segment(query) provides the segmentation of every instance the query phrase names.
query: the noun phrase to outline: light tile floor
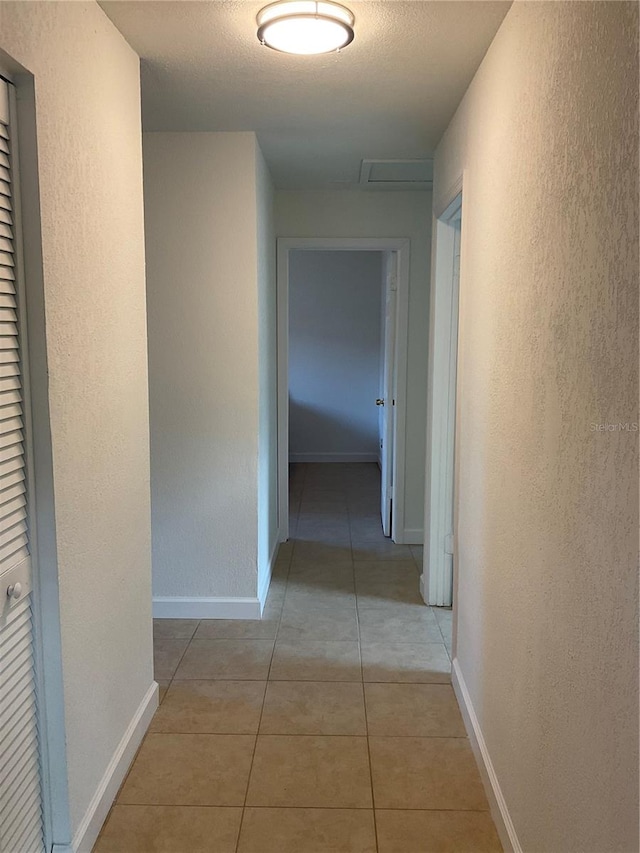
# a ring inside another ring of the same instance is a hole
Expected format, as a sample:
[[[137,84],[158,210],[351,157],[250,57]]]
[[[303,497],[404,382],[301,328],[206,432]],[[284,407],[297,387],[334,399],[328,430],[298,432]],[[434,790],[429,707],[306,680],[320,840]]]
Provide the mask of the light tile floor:
[[[155,623],[156,674],[163,700],[95,847],[95,853],[438,853],[496,853],[501,850],[450,681],[451,611],[425,607],[418,593],[422,548],[395,545],[382,536],[379,519],[379,474],[375,465],[308,465],[291,467],[291,540],[281,547],[263,620],[248,621],[163,620]]]

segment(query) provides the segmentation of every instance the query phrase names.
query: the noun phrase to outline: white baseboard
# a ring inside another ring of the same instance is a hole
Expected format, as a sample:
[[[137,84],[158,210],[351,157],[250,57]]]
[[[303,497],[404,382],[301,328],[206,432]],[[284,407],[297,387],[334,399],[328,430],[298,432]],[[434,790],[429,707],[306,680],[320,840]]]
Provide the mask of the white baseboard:
[[[280,531],[278,531],[266,571],[261,579],[258,590],[258,597],[260,605],[260,614],[264,608],[268,593],[273,570],[277,557],[278,552],[280,545]]]
[[[99,833],[145,733],[158,706],[158,685],[154,680],[134,715],[124,735],[114,753],[84,816],[74,836],[72,847],[73,853],[90,853],[97,839]]]
[[[375,451],[374,453],[289,453],[289,459],[290,463],[372,463],[378,463],[378,455]]]
[[[494,821],[504,849],[506,853],[522,853],[522,848],[519,841],[487,747],[486,743],[465,682],[456,657],[452,665],[452,684],[460,706],[465,725],[476,760],[478,764]]]
[[[423,545],[424,539],[424,533],[422,528],[410,529],[405,528],[402,532],[402,542],[398,540],[399,544],[414,545]]]
[[[188,619],[259,619],[261,610],[259,597],[252,598],[200,597],[153,597],[153,617],[157,619],[173,618]]]

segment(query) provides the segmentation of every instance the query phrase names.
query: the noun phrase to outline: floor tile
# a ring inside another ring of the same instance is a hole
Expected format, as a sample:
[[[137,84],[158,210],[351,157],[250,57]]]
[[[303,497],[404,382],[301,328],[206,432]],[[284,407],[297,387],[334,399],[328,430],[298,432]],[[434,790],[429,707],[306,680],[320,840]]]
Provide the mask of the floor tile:
[[[352,557],[355,562],[360,561],[395,560],[412,560],[412,555],[409,546],[397,545],[389,540],[385,540],[385,542],[373,542],[365,540],[352,540]]]
[[[325,560],[329,562],[344,562],[351,560],[351,548],[343,545],[338,546],[327,543],[296,542],[292,559],[292,566],[321,561]]]
[[[179,639],[162,638],[154,640],[153,646],[154,654],[154,677],[157,679],[167,680],[172,678],[190,642],[188,639]]]
[[[371,581],[397,583],[404,580],[409,582],[414,586],[416,582],[416,567],[414,560],[374,560],[354,563],[354,573],[357,581],[361,582],[366,581]]]
[[[278,619],[241,620],[237,619],[230,620],[216,619],[202,620],[195,634],[195,639],[247,639],[270,640],[275,639],[278,626]]]
[[[419,545],[411,545],[410,549],[414,559],[418,565],[422,568],[424,556],[424,550],[423,546]]]
[[[377,853],[373,811],[365,809],[246,808],[237,853]]]
[[[154,639],[191,639],[193,636],[199,624],[199,620],[195,619],[153,619],[153,633]]]
[[[119,804],[196,805],[243,806],[255,740],[253,735],[152,734],[146,737],[119,796]]]
[[[235,640],[228,639],[206,640],[193,639],[175,675],[179,679],[190,679],[267,680],[274,641],[245,639]]]
[[[362,675],[358,642],[342,641],[312,641],[282,642],[277,640],[270,673],[269,680],[340,681],[358,682],[362,680]]]
[[[450,608],[433,607],[432,609],[443,637],[444,642],[450,652],[452,641],[452,629],[453,625],[452,612]]]
[[[302,577],[289,583],[282,610],[305,610],[309,613],[327,610],[331,613],[338,611],[351,610],[355,615],[356,599],[353,581],[341,580],[334,583],[329,582],[319,583]]]
[[[369,735],[433,737],[465,737],[466,733],[453,689],[449,684],[398,684],[370,683],[365,685],[365,695],[368,730]]]
[[[362,684],[351,683],[311,682],[296,682],[282,681],[268,683],[260,726],[260,734],[283,734],[366,735],[367,731]]]
[[[425,607],[419,589],[419,578],[416,572],[415,580],[407,580],[391,582],[383,582],[375,580],[365,580],[358,578],[356,582],[356,595],[358,606],[369,609],[385,606],[391,604]]]
[[[158,683],[159,691],[158,700],[159,698],[159,703],[162,703],[165,697],[169,686],[172,679],[155,679]]]
[[[291,538],[289,541],[280,543],[278,551],[277,562],[279,563],[284,562],[290,559],[293,552],[294,542]]]
[[[488,806],[472,751],[468,741],[464,738],[369,737],[374,796],[376,808],[398,809],[487,810]]]
[[[308,588],[313,589],[327,587],[331,589],[354,591],[354,582],[353,565],[350,561],[342,562],[321,562],[305,561],[292,565],[288,580],[288,589],[297,588],[303,589]]]
[[[357,641],[359,636],[358,629],[358,622],[355,606],[349,610],[310,612],[306,609],[299,609],[289,608],[285,605],[278,633],[278,641],[317,640]]]
[[[418,644],[442,642],[442,635],[433,615],[425,605],[421,612],[411,613],[391,613],[384,609],[367,609],[359,608],[358,613],[360,638],[363,643],[411,643]]]
[[[372,803],[367,738],[359,737],[284,736],[259,735],[252,766],[246,805],[252,806],[334,808],[372,808]]]
[[[242,808],[183,807],[177,806],[137,806],[115,805],[92,853],[177,853],[183,851],[190,853],[235,853],[242,814]]]
[[[367,682],[403,682],[450,683],[450,661],[443,643],[418,644],[417,643],[361,643],[363,680]]]
[[[502,853],[502,848],[490,814],[486,812],[468,811],[427,811],[379,810],[375,812],[379,853]]]
[[[162,704],[152,720],[149,731],[175,733],[244,734],[253,734],[257,733],[265,690],[266,681],[184,681],[174,680]]]

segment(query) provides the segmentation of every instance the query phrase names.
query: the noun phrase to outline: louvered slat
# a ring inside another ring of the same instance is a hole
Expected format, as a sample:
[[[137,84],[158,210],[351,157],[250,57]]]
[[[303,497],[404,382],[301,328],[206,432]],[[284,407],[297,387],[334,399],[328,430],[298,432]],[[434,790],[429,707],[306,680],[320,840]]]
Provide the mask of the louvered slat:
[[[13,459],[19,459],[22,465],[23,463],[23,446],[19,443],[16,443],[0,449],[0,462],[9,462]]]
[[[25,491],[25,483],[24,477],[7,488],[2,489],[0,492],[0,506],[14,499],[15,497],[24,495]]]
[[[0,559],[0,572],[4,573],[12,566],[29,556],[26,534],[12,541],[5,550],[3,555]]]
[[[16,296],[12,293],[0,293],[0,307],[5,308],[16,308]]]
[[[33,692],[34,686],[33,675],[27,672],[12,684],[6,695],[6,709],[3,705],[3,711],[0,715],[0,725],[3,732],[7,731],[10,727],[11,721],[17,717],[21,717],[23,706],[27,703],[33,702]]]

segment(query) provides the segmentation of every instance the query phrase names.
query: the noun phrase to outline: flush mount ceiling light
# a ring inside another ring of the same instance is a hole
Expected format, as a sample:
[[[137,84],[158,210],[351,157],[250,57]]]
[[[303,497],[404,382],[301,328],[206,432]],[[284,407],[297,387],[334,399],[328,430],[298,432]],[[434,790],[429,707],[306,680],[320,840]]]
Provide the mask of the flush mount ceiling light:
[[[354,17],[350,10],[343,6],[327,0],[281,0],[263,8],[257,15],[258,37],[261,43],[281,52],[305,55],[322,54],[340,50],[350,44],[354,37]]]

